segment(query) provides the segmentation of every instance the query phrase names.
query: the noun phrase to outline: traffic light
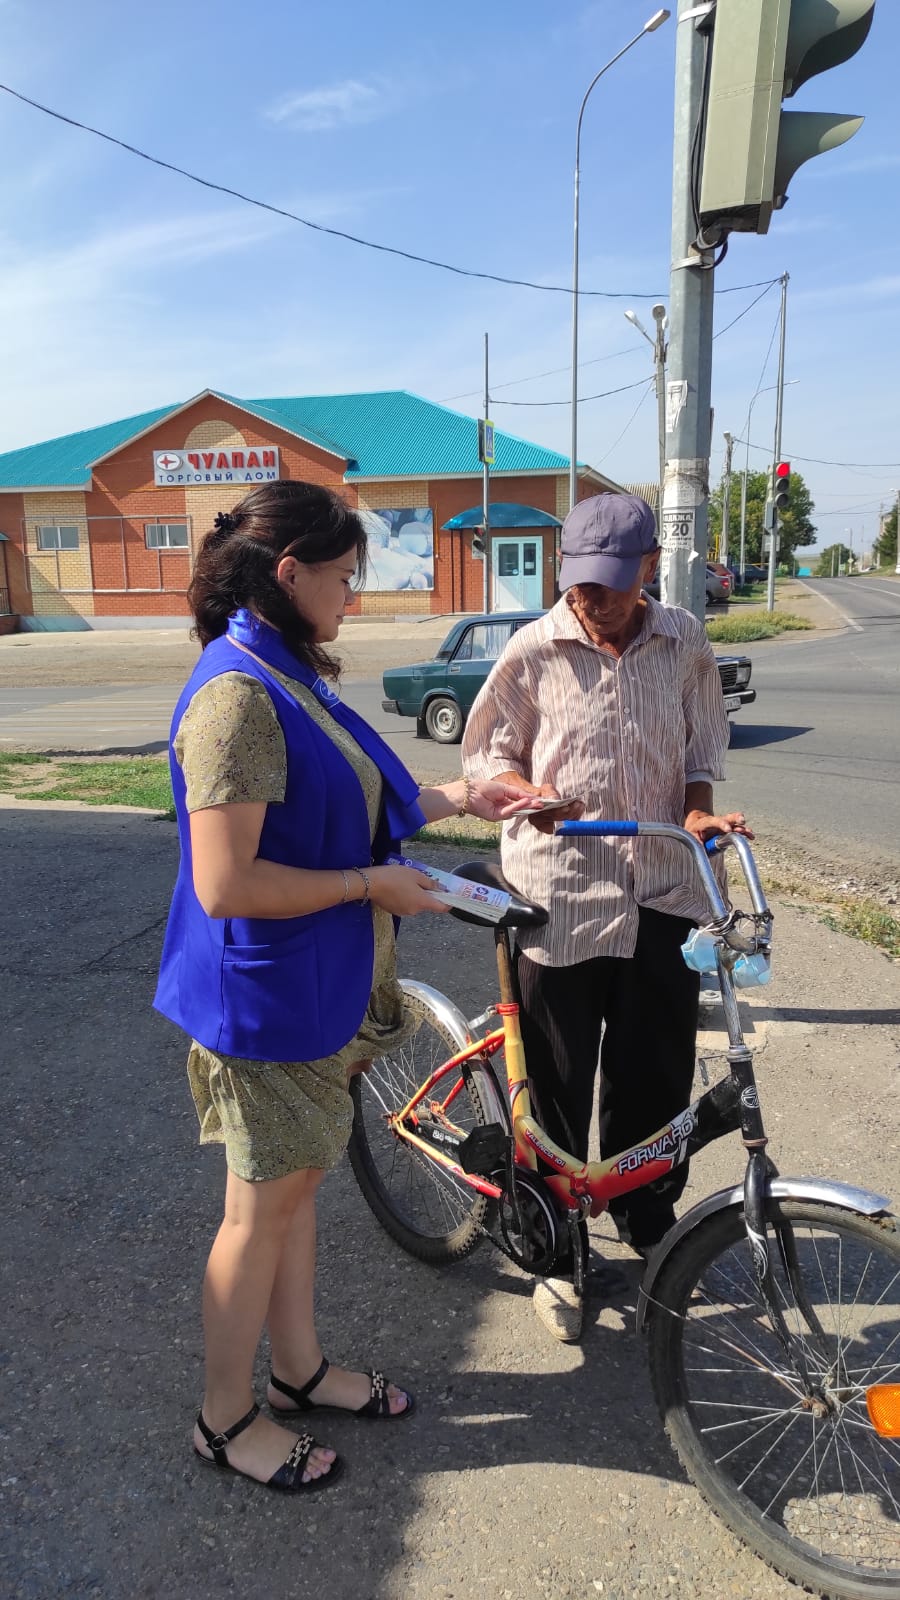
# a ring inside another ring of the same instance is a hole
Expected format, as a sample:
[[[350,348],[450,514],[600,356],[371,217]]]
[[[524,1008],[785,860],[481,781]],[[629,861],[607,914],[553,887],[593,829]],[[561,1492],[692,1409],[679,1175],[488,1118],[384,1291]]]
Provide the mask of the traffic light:
[[[789,462],[781,462],[776,464],[773,475],[773,500],[776,510],[781,512],[786,509],[790,501],[790,478],[791,470]]]
[[[483,529],[476,529],[473,534],[472,545],[472,553],[474,557],[483,557],[485,550],[485,538]]]
[[[772,212],[785,204],[789,182],[799,167],[814,156],[841,145],[858,131],[864,118],[819,112],[782,111],[781,102],[811,78],[851,58],[865,42],[873,17],[876,0],[718,0],[712,19],[708,93],[699,195],[700,243],[714,246],[731,231],[767,233]]]

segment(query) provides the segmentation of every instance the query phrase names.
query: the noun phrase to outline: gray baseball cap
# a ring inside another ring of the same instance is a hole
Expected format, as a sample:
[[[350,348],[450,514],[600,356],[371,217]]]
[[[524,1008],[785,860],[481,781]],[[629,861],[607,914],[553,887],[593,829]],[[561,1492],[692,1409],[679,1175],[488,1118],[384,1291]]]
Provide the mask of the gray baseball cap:
[[[597,584],[620,591],[628,590],[636,580],[642,558],[658,548],[655,517],[649,505],[638,496],[609,492],[580,501],[564,520],[561,537],[560,591],[564,591],[577,584]]]

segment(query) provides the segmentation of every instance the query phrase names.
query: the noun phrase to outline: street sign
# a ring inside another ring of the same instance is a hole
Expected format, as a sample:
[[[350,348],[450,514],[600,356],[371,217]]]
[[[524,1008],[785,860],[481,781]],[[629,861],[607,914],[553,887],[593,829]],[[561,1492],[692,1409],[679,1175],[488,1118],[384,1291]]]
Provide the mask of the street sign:
[[[494,424],[486,419],[478,419],[478,446],[479,458],[482,463],[489,466],[494,464],[495,454]]]

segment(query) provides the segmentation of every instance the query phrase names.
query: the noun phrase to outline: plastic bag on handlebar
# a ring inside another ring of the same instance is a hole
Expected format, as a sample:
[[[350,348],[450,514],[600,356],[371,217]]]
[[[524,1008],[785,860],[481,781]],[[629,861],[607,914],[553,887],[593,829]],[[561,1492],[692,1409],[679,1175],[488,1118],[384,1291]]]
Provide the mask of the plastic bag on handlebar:
[[[698,928],[693,930],[681,948],[684,961],[690,969],[703,974],[717,972],[716,952],[717,940],[707,929]],[[761,951],[751,955],[740,955],[733,968],[733,977],[736,988],[747,988],[767,985],[771,979],[771,966],[769,956]]]

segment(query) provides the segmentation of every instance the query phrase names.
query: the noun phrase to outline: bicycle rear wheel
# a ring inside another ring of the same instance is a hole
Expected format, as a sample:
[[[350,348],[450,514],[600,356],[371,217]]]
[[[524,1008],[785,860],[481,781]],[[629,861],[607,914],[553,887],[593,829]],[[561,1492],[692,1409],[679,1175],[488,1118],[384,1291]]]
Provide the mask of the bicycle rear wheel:
[[[491,1201],[392,1131],[387,1118],[402,1109],[416,1090],[441,1063],[457,1053],[458,1044],[447,1025],[422,995],[405,992],[406,1003],[419,1024],[412,1038],[393,1052],[374,1060],[368,1072],[354,1077],[351,1087],[355,1116],[348,1151],[351,1165],[365,1199],[382,1226],[409,1253],[430,1264],[446,1264],[462,1259],[481,1243]],[[452,1156],[454,1142],[489,1120],[477,1083],[483,1070],[475,1065],[465,1079],[461,1069],[444,1077],[435,1093],[443,1104],[458,1085],[458,1091],[444,1112],[427,1100],[419,1111],[423,1134],[438,1133],[442,1151]]]
[[[689,1476],[733,1532],[782,1574],[832,1600],[892,1600],[900,1598],[900,1440],[878,1436],[870,1420],[865,1399],[868,1386],[900,1382],[900,1238],[893,1218],[871,1219],[816,1201],[770,1201],[769,1223],[791,1225],[807,1307],[799,1307],[772,1233],[770,1243],[777,1298],[790,1332],[801,1344],[808,1370],[825,1405],[812,1409],[789,1366],[758,1291],[740,1210],[710,1216],[685,1238],[663,1270],[652,1295],[649,1351],[654,1388],[669,1436]]]

